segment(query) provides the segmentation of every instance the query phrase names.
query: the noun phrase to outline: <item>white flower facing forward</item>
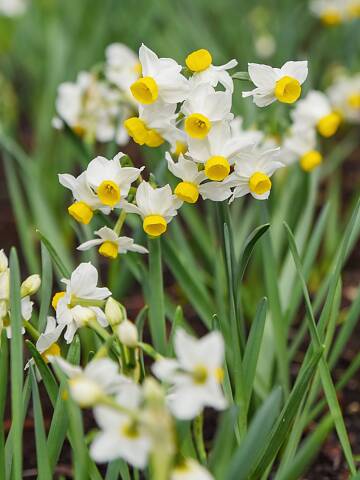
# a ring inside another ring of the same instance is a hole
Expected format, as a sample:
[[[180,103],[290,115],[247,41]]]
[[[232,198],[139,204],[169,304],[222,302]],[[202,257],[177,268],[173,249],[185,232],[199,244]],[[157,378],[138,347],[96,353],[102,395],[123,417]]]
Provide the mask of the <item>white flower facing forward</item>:
[[[120,152],[111,161],[103,157],[99,156],[92,160],[89,164],[86,171],[86,176],[88,184],[92,187],[98,198],[103,205],[112,208],[118,207],[121,199],[126,198],[130,189],[131,185],[139,176],[144,168],[122,167],[119,160],[126,155]]]
[[[121,89],[132,98],[131,94],[129,89],[132,83],[138,79],[141,73],[141,65],[138,56],[127,46],[121,43],[114,43],[109,45],[108,45],[105,51],[106,60],[105,71],[105,75],[109,82],[112,83]]]
[[[213,480],[214,478],[209,471],[205,469],[202,465],[192,458],[185,458],[178,463],[173,469],[170,476],[170,480]]]
[[[227,70],[231,69],[237,66],[238,62],[234,59],[223,65],[219,66],[214,66],[212,63],[212,57],[210,52],[205,49],[201,49],[194,51],[187,56],[185,62],[187,67],[193,74],[189,81],[190,83],[190,89],[200,84],[208,84],[215,88],[220,83],[229,93],[233,93],[233,80]]]
[[[49,362],[48,357],[50,355],[54,357],[60,355],[60,348],[57,342],[65,326],[66,325],[58,325],[54,317],[48,316],[45,331],[41,333],[36,343],[36,347],[39,352],[45,361],[45,362]]]
[[[352,123],[360,124],[360,73],[351,77],[339,77],[332,86],[328,89],[327,93],[330,99],[331,103],[335,110],[339,112],[346,120]]]
[[[291,115],[294,122],[300,125],[302,124],[304,128],[316,128],[319,133],[324,137],[328,138],[335,134],[341,122],[341,116],[338,112],[334,111],[327,96],[322,92],[313,90],[309,92],[305,98],[299,101]]]
[[[144,431],[137,415],[142,399],[140,387],[134,383],[130,383],[120,392],[116,398],[116,403],[119,405],[119,411],[105,406],[99,406],[95,407],[94,412],[95,419],[101,430],[96,436],[90,447],[90,455],[95,461],[100,463],[112,461],[119,458],[123,459],[135,467],[142,469],[146,466],[151,445],[150,439]],[[124,413],[120,411],[121,407],[124,409]]]
[[[157,147],[163,144],[165,140],[171,141],[174,136],[179,136],[178,131],[175,125],[176,117],[176,104],[165,104],[159,101],[154,104],[147,106],[139,106],[139,116],[129,118],[124,122],[124,126],[129,136],[133,138],[134,141],[140,145],[145,145],[149,147]]]
[[[171,384],[171,388],[167,397],[168,405],[173,414],[180,419],[191,419],[200,414],[203,408],[207,406],[220,410],[226,408],[227,403],[221,388],[221,383],[223,378],[224,344],[223,338],[219,332],[211,332],[199,340],[194,338],[181,329],[176,330],[174,342],[174,350],[178,359],[161,359],[155,362],[152,367],[154,374],[164,382]]]
[[[296,161],[299,161],[301,168],[305,171],[310,172],[322,163],[322,155],[316,148],[316,133],[314,129],[304,129],[301,127],[298,128],[294,125],[289,136],[286,137],[283,143],[283,147],[281,151],[281,158],[285,164],[290,164]]]
[[[97,288],[98,277],[98,273],[95,267],[90,263],[81,263],[72,273],[70,279],[61,279],[66,286],[66,291],[55,294],[52,304],[56,311],[57,322],[61,325],[66,326],[66,332],[64,336],[67,343],[71,343],[78,328],[85,326],[90,320],[97,320],[102,327],[107,326],[108,322],[104,313],[100,307],[105,299],[111,295],[110,291],[107,287]]]
[[[301,86],[307,78],[308,72],[308,61],[288,61],[279,69],[267,65],[251,63],[248,64],[248,70],[251,81],[255,84],[256,88],[251,91],[242,92],[243,97],[253,96],[254,103],[260,107],[265,107],[277,100],[283,103],[293,103],[301,96]]]
[[[87,241],[76,248],[81,251],[87,250],[95,246],[99,246],[99,252],[102,256],[113,259],[117,258],[118,254],[122,254],[128,251],[138,252],[143,254],[148,253],[148,250],[144,247],[135,243],[133,239],[125,236],[120,237],[115,231],[105,226],[94,232],[100,238]]]
[[[68,207],[68,213],[77,221],[84,224],[88,224],[93,217],[94,211],[99,210],[106,214],[110,214],[111,208],[104,205],[90,187],[87,180],[86,172],[82,172],[78,177],[68,174],[59,174],[58,176],[60,184],[71,191],[75,201],[73,204]]]
[[[178,64],[175,60],[168,58],[160,58],[151,50],[143,44],[139,50],[139,58],[142,69],[142,76],[131,85],[130,89],[134,98],[140,103],[144,105],[149,105],[160,100],[166,103],[175,104],[182,101],[186,98],[189,89],[188,80],[181,74],[182,66]]]
[[[159,188],[154,188],[147,182],[143,181],[137,189],[136,196],[136,205],[126,202],[125,201],[122,205],[125,211],[135,213],[141,216],[143,220],[143,230],[150,236],[157,237],[163,234],[167,229],[167,224],[171,221],[173,217],[177,215],[177,211],[183,202],[173,194],[169,185]]]
[[[226,180],[230,187],[235,187],[230,202],[237,198],[250,193],[255,199],[264,200],[269,197],[272,184],[270,178],[276,170],[284,166],[284,164],[277,160],[277,156],[280,150],[279,148],[268,150],[253,147],[252,149],[244,150],[239,154],[235,164],[234,171]]]
[[[207,137],[203,140],[189,138],[189,145],[188,156],[196,162],[204,165],[204,171],[207,178],[214,181],[222,181],[229,175],[231,166],[234,164],[236,157],[240,151],[253,144],[252,138],[243,136],[233,136],[231,132],[231,128],[228,123],[224,122],[213,126]]]
[[[188,98],[184,103],[181,110],[185,117],[184,126],[186,132],[190,137],[198,139],[204,139],[208,134],[216,123],[226,120],[232,120],[234,114],[230,113],[232,102],[232,95],[228,92],[215,92],[214,88],[209,85],[199,85],[193,89]]]
[[[108,358],[95,358],[87,364],[83,370],[80,366],[71,364],[61,357],[48,355],[49,361],[53,363],[59,367],[69,379],[69,386],[70,394],[75,401],[82,407],[90,407],[101,401],[105,396],[112,395],[116,395],[131,384],[130,379],[118,373],[118,365],[113,361]]]
[[[196,203],[200,194],[203,199],[209,199],[215,201],[223,201],[231,196],[231,189],[221,182],[212,182],[202,183],[207,180],[206,172],[198,170],[198,165],[191,160],[185,159],[183,155],[180,154],[177,162],[174,162],[170,154],[166,153],[166,159],[168,164],[168,168],[171,173],[182,180],[176,187],[174,191],[175,195],[181,200],[191,204]]]

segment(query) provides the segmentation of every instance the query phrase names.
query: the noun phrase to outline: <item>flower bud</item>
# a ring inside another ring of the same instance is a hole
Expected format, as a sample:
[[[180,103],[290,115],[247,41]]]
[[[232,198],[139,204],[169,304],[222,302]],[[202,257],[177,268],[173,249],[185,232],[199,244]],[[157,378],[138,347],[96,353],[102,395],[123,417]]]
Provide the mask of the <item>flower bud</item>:
[[[4,272],[8,267],[8,259],[3,249],[1,250],[0,251],[0,273]]]
[[[144,380],[143,387],[143,392],[144,398],[147,402],[159,404],[165,404],[165,397],[164,390],[160,383],[152,377],[149,377]]]
[[[41,283],[41,279],[39,275],[38,274],[34,274],[25,279],[25,280],[21,285],[21,297],[30,296],[34,294],[39,290]]]
[[[96,404],[102,396],[102,391],[94,381],[90,380],[83,375],[80,375],[69,380],[69,384],[71,396],[75,401],[80,406],[84,408],[90,407]]]
[[[125,318],[124,314],[124,310],[119,302],[117,302],[114,298],[110,297],[109,297],[106,302],[105,307],[105,314],[108,321],[111,326],[115,326],[121,323]]]
[[[135,324],[130,321],[126,319],[126,320],[122,321],[118,327],[117,328],[117,333],[120,340],[124,345],[128,347],[133,348],[137,346],[138,338],[138,332],[136,327]]]
[[[80,306],[81,305],[76,305],[73,309],[72,307],[72,312],[73,318],[79,328],[87,325],[91,320],[95,320],[96,316],[94,312],[89,308]]]

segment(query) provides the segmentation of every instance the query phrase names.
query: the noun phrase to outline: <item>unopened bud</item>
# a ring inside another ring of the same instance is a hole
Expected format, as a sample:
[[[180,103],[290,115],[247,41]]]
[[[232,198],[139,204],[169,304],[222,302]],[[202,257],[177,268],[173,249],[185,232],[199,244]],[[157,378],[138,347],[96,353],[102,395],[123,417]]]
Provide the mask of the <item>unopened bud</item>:
[[[79,328],[87,325],[91,320],[95,320],[96,319],[96,315],[90,308],[79,306],[81,305],[76,305],[73,309],[72,307],[72,312],[73,318]]]
[[[165,397],[164,390],[160,383],[156,379],[149,377],[144,380],[143,385],[143,394],[145,400],[151,403],[155,403],[159,404],[165,402]]]
[[[121,304],[111,297],[109,297],[105,305],[105,314],[108,321],[111,326],[115,326],[121,323],[125,318],[124,312],[125,308],[121,306]]]
[[[94,381],[90,380],[83,375],[69,379],[70,392],[72,397],[81,407],[85,408],[90,407],[94,405],[99,401],[102,396],[103,392]]]
[[[8,267],[8,259],[3,249],[1,250],[0,251],[0,273],[4,272]]]
[[[21,297],[30,296],[34,294],[39,290],[41,283],[41,279],[39,275],[38,274],[34,274],[30,276],[21,284]]]
[[[138,342],[138,332],[136,327],[135,324],[130,321],[126,319],[126,320],[122,321],[118,327],[117,328],[117,333],[120,340],[125,346],[132,348],[136,347]]]

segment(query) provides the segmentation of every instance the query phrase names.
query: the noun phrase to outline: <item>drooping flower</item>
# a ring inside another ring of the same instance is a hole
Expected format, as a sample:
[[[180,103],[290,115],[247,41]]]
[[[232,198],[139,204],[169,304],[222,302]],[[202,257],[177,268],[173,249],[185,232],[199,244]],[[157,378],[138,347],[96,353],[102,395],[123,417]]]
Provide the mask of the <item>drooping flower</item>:
[[[167,225],[177,213],[178,208],[180,208],[182,201],[180,200],[173,194],[169,185],[159,188],[155,188],[150,185],[150,183],[143,181],[137,189],[136,196],[136,205],[127,202],[121,203],[125,211],[136,213],[142,217],[143,221],[143,230],[149,235],[155,237],[162,235],[167,229]]]
[[[166,103],[175,104],[182,101],[186,98],[189,88],[187,79],[181,73],[182,67],[175,60],[168,58],[160,58],[151,50],[143,44],[142,44],[139,50],[139,59],[141,64],[142,76],[131,85],[130,89],[134,98],[140,103],[144,105],[149,105],[160,100]]]
[[[141,253],[148,253],[147,249],[141,245],[135,244],[133,239],[125,236],[120,237],[115,231],[105,226],[94,232],[100,238],[87,241],[78,246],[77,249],[81,251],[87,250],[95,246],[99,246],[99,253],[105,257],[113,259],[117,258],[118,254],[122,254],[131,251]]]
[[[288,61],[279,69],[267,65],[251,63],[248,64],[248,70],[251,81],[255,84],[256,88],[251,91],[242,92],[243,97],[253,96],[254,103],[260,107],[265,107],[277,100],[283,103],[293,103],[301,96],[301,86],[307,78],[308,70],[308,61]]]
[[[174,347],[177,359],[168,359],[164,358],[156,361],[152,367],[154,373],[158,378],[171,385],[167,399],[169,408],[178,419],[191,419],[198,415],[207,406],[220,410],[224,409],[227,405],[221,386],[223,376],[224,342],[220,333],[215,331],[210,333],[198,340],[188,334],[183,329],[178,329],[175,334]]]
[[[185,115],[184,124],[185,131],[191,138],[200,139],[204,139],[209,133],[214,125],[225,120],[232,120],[234,114],[230,113],[232,102],[232,95],[228,92],[219,91],[215,92],[214,88],[209,85],[199,85],[193,89],[189,96],[182,106],[181,111]]]

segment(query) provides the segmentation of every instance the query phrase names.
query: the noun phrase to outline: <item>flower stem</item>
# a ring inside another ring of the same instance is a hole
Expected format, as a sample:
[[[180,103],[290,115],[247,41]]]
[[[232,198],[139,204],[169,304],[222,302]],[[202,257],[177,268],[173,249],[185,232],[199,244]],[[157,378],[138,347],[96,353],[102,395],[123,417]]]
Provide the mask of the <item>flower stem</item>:
[[[204,443],[203,434],[203,414],[201,413],[194,419],[193,426],[193,431],[196,448],[199,458],[202,464],[206,464],[207,462],[207,457]]]
[[[121,230],[126,218],[127,212],[123,210],[122,210],[114,227],[114,232],[118,235],[120,235]]]

